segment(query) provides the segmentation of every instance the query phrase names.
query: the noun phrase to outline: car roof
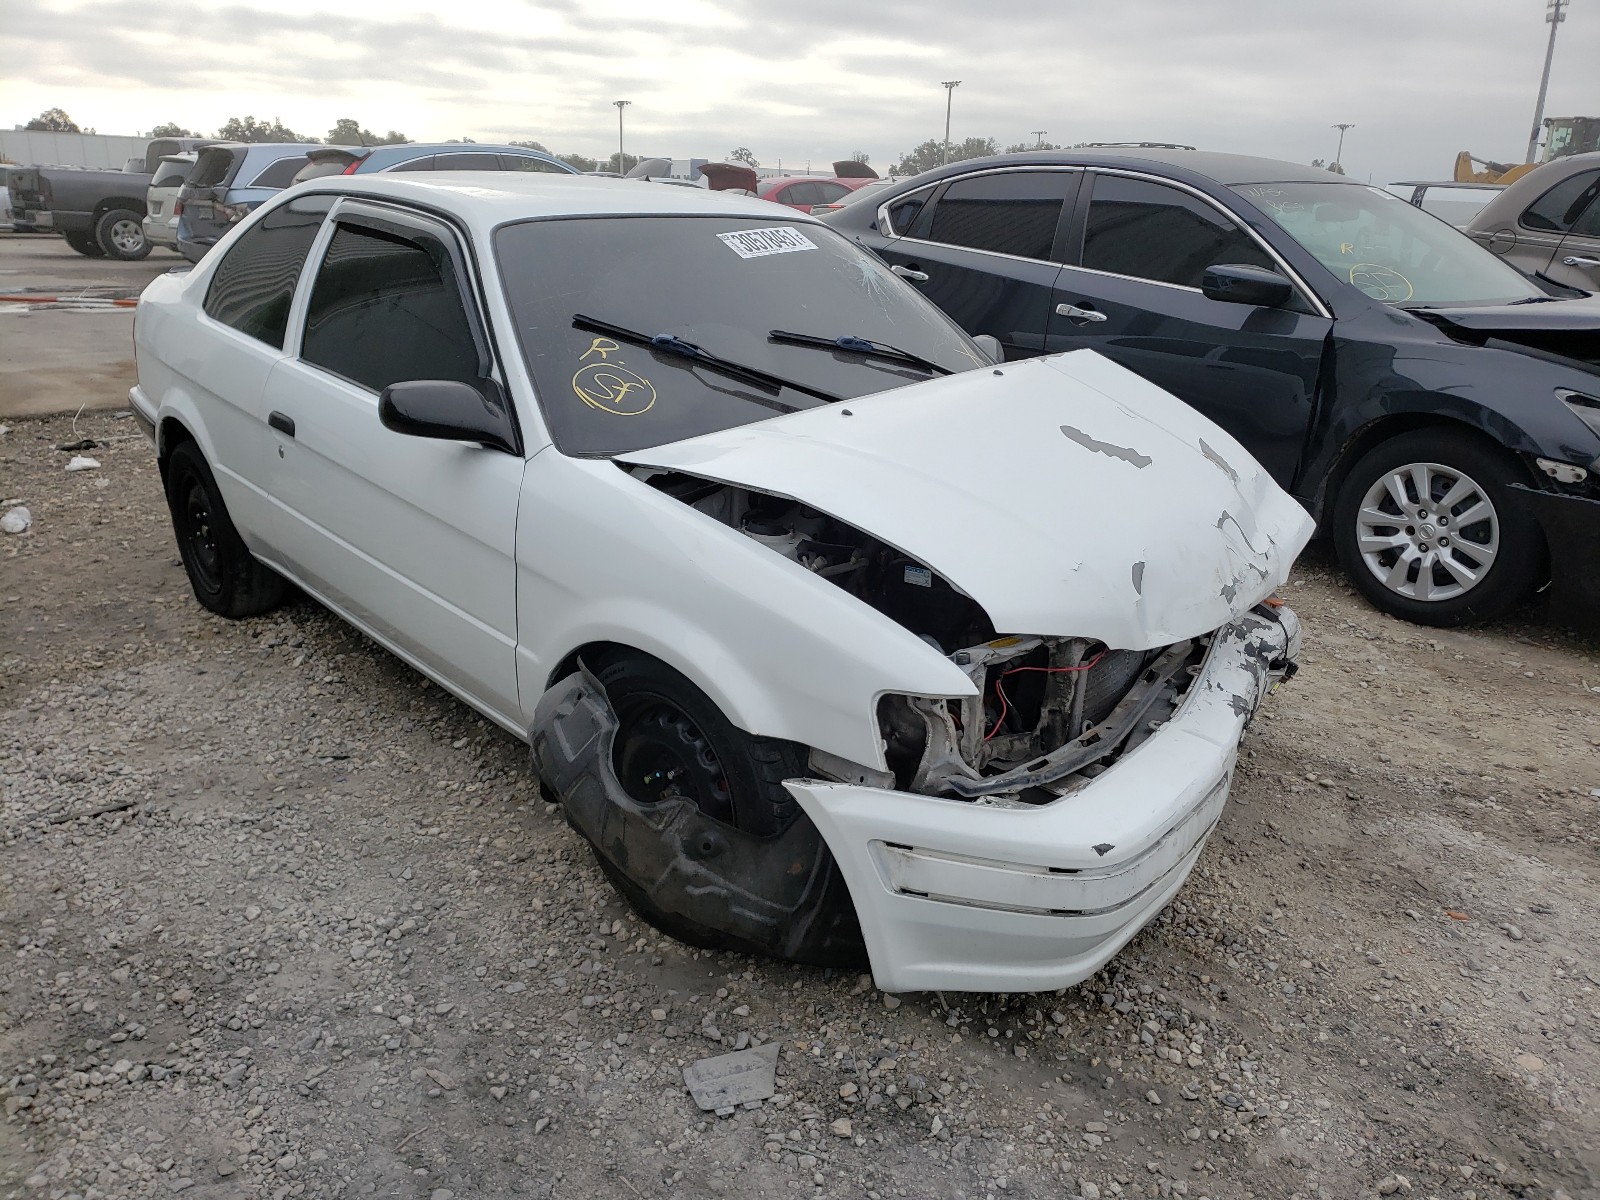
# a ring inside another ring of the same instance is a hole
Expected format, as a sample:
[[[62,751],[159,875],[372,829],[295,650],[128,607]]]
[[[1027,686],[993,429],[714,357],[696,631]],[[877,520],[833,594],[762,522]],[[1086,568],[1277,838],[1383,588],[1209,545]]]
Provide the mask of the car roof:
[[[931,178],[970,171],[976,167],[989,168],[1016,165],[1059,165],[1165,169],[1165,173],[1188,172],[1228,186],[1253,183],[1292,182],[1343,183],[1360,182],[1319,168],[1269,158],[1220,152],[1156,147],[1141,147],[1134,149],[1094,148],[1026,151],[952,163],[925,173]]]
[[[766,190],[770,187],[776,187],[801,182],[833,182],[838,178],[830,175],[787,175],[766,177],[760,180],[761,190]]]
[[[772,223],[776,211],[770,202],[738,194],[695,187],[661,187],[647,180],[514,172],[437,171],[416,173],[327,176],[298,185],[299,195],[310,191],[357,195],[412,204],[445,212],[483,233],[508,222],[547,217],[656,215],[704,215],[747,216]],[[821,225],[803,213],[783,213],[783,222]]]

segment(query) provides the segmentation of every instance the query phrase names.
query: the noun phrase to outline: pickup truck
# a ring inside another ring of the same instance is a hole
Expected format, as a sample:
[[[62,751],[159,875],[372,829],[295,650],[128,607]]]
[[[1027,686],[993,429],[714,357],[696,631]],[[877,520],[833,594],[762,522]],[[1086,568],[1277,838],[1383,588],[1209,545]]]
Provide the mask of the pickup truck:
[[[152,248],[141,225],[146,212],[146,194],[161,158],[213,143],[209,140],[192,138],[159,138],[149,141],[143,159],[130,160],[122,171],[33,165],[9,170],[9,182],[14,219],[39,229],[59,231],[74,250],[86,256],[134,260],[145,258]]]

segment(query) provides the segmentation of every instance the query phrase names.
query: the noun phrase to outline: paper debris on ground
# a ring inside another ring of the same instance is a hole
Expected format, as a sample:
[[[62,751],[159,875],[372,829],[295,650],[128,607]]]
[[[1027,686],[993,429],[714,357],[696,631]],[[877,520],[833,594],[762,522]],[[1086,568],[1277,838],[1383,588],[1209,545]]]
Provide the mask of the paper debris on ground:
[[[95,458],[75,455],[67,464],[65,468],[66,472],[78,472],[97,469],[101,467],[101,463]]]
[[[19,534],[25,532],[31,526],[32,518],[29,509],[24,506],[18,506],[10,509],[0,516],[0,531],[9,534]]]
[[[761,1046],[696,1061],[683,1069],[684,1080],[698,1108],[707,1111],[728,1108],[769,1098],[776,1093],[775,1072],[780,1043],[772,1042]]]

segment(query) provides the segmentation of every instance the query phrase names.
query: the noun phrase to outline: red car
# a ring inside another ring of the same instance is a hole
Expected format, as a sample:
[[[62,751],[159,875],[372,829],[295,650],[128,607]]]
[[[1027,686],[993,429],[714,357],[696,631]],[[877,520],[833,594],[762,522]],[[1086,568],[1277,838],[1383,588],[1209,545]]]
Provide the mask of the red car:
[[[814,206],[831,205],[858,188],[876,180],[877,175],[861,163],[834,163],[836,173],[842,169],[853,173],[831,176],[812,175],[759,178],[751,168],[735,164],[705,164],[700,168],[712,190],[738,190],[808,213]]]

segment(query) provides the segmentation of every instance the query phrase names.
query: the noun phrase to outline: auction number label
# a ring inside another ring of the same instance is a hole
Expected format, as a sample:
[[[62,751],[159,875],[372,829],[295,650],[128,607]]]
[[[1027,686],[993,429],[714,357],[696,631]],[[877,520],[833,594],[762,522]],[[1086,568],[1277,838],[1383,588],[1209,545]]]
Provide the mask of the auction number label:
[[[770,227],[717,234],[718,238],[742,258],[746,259],[818,249],[815,244],[793,227]]]

